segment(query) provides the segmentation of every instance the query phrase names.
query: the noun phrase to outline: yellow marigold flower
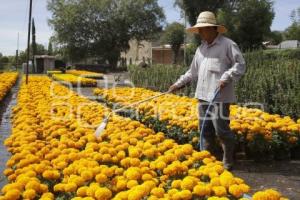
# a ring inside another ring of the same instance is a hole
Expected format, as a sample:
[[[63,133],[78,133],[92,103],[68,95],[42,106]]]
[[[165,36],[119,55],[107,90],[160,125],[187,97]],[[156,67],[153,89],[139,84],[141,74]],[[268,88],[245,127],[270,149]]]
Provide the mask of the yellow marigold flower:
[[[125,173],[126,178],[128,178],[130,180],[137,180],[141,178],[141,174],[139,172],[139,168],[129,168]]]
[[[80,197],[75,197],[70,200],[82,200],[84,198]]]
[[[100,188],[101,188],[99,184],[97,183],[94,183],[90,184],[90,185],[86,192],[87,194],[87,196],[94,197],[95,196],[95,192]]]
[[[226,171],[224,171],[220,176],[220,181],[221,185],[227,188],[229,188],[229,186],[235,183],[234,177],[230,172]]]
[[[265,190],[265,194],[266,192],[270,197],[275,198],[280,198],[281,196],[281,195],[278,191],[271,189],[267,189],[269,190]]]
[[[106,175],[104,174],[97,174],[95,178],[95,180],[99,183],[105,183],[108,179]]]
[[[47,170],[43,172],[42,176],[46,179],[54,180],[59,178],[60,177],[60,173],[56,170]]]
[[[234,179],[237,184],[241,184],[244,183],[244,180],[240,178],[236,177]]]
[[[223,186],[214,186],[212,189],[215,195],[219,197],[226,196],[227,194],[226,188]]]
[[[13,169],[9,168],[8,168],[4,170],[3,173],[5,176],[8,176],[14,173]]]
[[[229,188],[229,193],[233,195],[234,197],[239,198],[243,195],[243,191],[242,190],[238,185],[234,184],[233,186],[232,184]]]
[[[129,192],[128,196],[128,200],[138,200],[142,199],[143,195],[143,192],[135,190],[131,192]]]
[[[203,161],[203,163],[207,165],[208,164],[213,162],[212,158],[204,158]]]
[[[29,190],[25,190],[22,195],[24,199],[34,199],[36,195],[36,191],[32,189],[27,189]]]
[[[180,198],[186,200],[192,199],[192,194],[190,190],[184,190],[180,192]]]
[[[117,158],[120,160],[124,159],[126,157],[126,153],[123,151],[119,151],[117,154]]]
[[[112,158],[110,154],[104,154],[102,157],[102,161],[106,163],[113,161],[112,160]]]
[[[124,199],[128,199],[128,191],[122,191],[118,193],[114,196],[114,198],[118,199],[122,199],[120,200]]]
[[[196,185],[193,189],[193,193],[198,196],[205,196],[210,194],[210,191],[208,191],[206,186],[205,185],[201,185],[200,184]]]
[[[151,194],[157,197],[162,198],[163,197],[165,192],[163,188],[154,188],[151,190]]]
[[[181,186],[181,180],[174,180],[171,185],[172,189],[173,188],[179,189]]]
[[[153,178],[151,174],[143,174],[142,177],[143,182],[144,181],[151,180]]]
[[[81,175],[82,178],[86,181],[92,180],[93,176],[93,175],[92,171],[88,170],[84,170],[86,171],[82,171],[80,175]]]
[[[253,195],[253,200],[260,200],[269,199],[280,200],[280,199],[282,195],[278,192],[275,190],[270,189],[260,192],[258,192]]]
[[[130,165],[134,167],[138,167],[140,164],[140,160],[137,158],[131,158],[130,161]]]
[[[60,183],[59,183],[55,185],[54,186],[53,190],[56,192],[64,191],[64,184]]]
[[[18,177],[17,182],[21,184],[23,186],[25,186],[30,180],[30,178],[26,176],[22,176],[22,175]]]
[[[73,182],[69,183],[68,183],[64,185],[64,191],[67,192],[75,192],[77,188],[77,185]]]
[[[147,149],[143,151],[143,153],[146,157],[151,158],[153,158],[155,156],[155,152],[154,149]]]
[[[10,190],[4,195],[5,199],[13,200],[18,199],[20,198],[21,192],[20,191],[16,189],[11,189],[13,190]]]
[[[148,200],[159,200],[159,198],[155,196],[151,196],[153,195],[149,196]]]
[[[102,188],[98,189],[95,193],[95,198],[98,200],[107,200],[111,198],[112,196],[112,192],[107,188]]]
[[[209,178],[212,179],[216,177],[219,177],[219,174],[215,171],[213,171],[209,173]]]
[[[36,191],[39,191],[40,187],[40,183],[36,181],[30,181],[26,184],[25,189],[27,190],[32,189]]]
[[[240,184],[239,186],[243,192],[244,193],[248,193],[250,191],[250,187],[248,185],[244,184]]]
[[[199,141],[199,137],[193,137],[192,139],[192,143],[197,143]]]
[[[150,180],[146,181],[142,184],[144,185],[151,190],[151,189],[155,188],[158,183],[159,182],[155,179]]]
[[[54,198],[54,194],[49,192],[45,193],[43,193],[41,197],[41,199],[45,199],[46,200],[46,199],[49,200],[53,200]]]
[[[119,190],[125,190],[127,186],[127,181],[125,180],[118,180],[116,184],[116,185],[117,190],[121,191]]]
[[[194,180],[189,177],[185,177],[181,183],[181,189],[186,190],[191,190],[192,192],[194,185]]]
[[[211,179],[210,182],[212,186],[220,186],[221,185],[220,180],[220,178],[219,177],[215,177]]]
[[[159,170],[164,170],[162,169],[166,168],[167,164],[165,162],[161,161],[160,161],[156,164],[156,168]]]
[[[40,193],[44,193],[48,192],[48,186],[45,184],[40,184],[40,190],[39,191]]]
[[[140,156],[140,151],[136,148],[130,148],[129,151],[129,157],[134,158],[139,158]]]
[[[224,171],[224,167],[221,165],[215,165],[213,168],[215,172],[219,173],[217,174],[222,174]]]
[[[185,155],[191,155],[193,152],[193,146],[190,144],[184,144],[182,147],[182,149]]]
[[[89,187],[88,186],[84,186],[79,188],[78,189],[76,193],[78,195],[76,196],[83,197],[87,196],[87,191]]]
[[[139,185],[138,184],[137,180],[129,180],[127,183],[127,188],[129,188],[129,189],[134,187],[135,186]]]

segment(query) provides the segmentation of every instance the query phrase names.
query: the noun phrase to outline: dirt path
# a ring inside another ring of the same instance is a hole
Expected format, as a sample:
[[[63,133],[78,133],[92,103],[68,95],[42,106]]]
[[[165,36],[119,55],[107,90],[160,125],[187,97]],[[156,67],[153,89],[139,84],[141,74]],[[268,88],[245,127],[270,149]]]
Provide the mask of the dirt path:
[[[245,160],[238,160],[233,171],[232,171],[234,175],[242,178],[250,185],[252,189],[252,193],[256,191],[265,189],[269,188],[273,188],[279,191],[291,200],[300,200],[300,160],[282,161],[277,161],[262,163],[257,163],[253,161]]]
[[[6,183],[6,178],[3,174],[3,171],[5,168],[6,161],[9,159],[10,155],[3,143],[6,138],[10,136],[11,130],[11,114],[12,109],[16,104],[16,100],[20,82],[20,78],[16,84],[11,90],[0,104],[0,155],[0,188],[2,188]]]

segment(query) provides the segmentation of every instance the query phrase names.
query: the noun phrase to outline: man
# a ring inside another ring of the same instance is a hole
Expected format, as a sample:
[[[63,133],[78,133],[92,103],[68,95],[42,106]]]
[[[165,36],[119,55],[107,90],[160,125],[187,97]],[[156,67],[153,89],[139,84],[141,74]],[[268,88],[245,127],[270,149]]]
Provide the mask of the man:
[[[233,167],[233,156],[234,152],[235,136],[229,127],[229,108],[230,104],[236,101],[234,90],[234,82],[238,80],[245,72],[245,61],[236,43],[222,35],[228,30],[223,26],[216,23],[216,19],[214,13],[207,11],[200,13],[196,25],[187,29],[188,32],[200,34],[202,40],[202,44],[197,49],[189,70],[177,80],[178,81],[169,88],[169,92],[174,92],[188,83],[193,80],[197,80],[197,87],[195,97],[199,99],[199,105],[198,109],[199,113],[199,127],[201,127],[200,121],[202,122],[209,104],[214,95],[216,88],[220,88],[220,91],[214,103],[209,112],[208,118],[204,125],[203,135],[204,143],[204,149],[213,153],[216,146],[216,135],[220,141],[223,151],[223,163],[225,168],[229,170]]]

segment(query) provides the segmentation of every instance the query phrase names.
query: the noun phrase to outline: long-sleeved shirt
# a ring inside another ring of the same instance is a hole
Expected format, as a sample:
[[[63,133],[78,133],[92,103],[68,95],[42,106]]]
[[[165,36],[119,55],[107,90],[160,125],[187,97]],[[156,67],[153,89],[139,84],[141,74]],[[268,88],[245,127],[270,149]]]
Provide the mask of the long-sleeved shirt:
[[[202,43],[197,49],[195,55],[188,71],[177,80],[175,84],[176,86],[180,87],[192,81],[193,80],[197,80],[197,86],[195,96],[197,98],[206,101],[211,101],[216,89],[219,85],[220,81],[226,81],[226,86],[220,92],[215,101],[218,102],[232,103],[236,101],[234,90],[234,82],[238,80],[245,73],[246,67],[244,58],[236,43],[220,34],[219,34],[211,44],[204,41]]]

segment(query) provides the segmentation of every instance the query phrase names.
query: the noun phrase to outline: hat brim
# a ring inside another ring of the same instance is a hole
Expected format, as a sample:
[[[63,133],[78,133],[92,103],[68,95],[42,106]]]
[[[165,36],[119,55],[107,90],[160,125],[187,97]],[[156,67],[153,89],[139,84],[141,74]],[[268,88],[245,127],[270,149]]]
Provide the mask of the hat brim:
[[[206,23],[201,23],[197,24],[194,26],[186,29],[187,32],[192,33],[199,34],[199,29],[203,28],[204,27],[217,27],[217,32],[221,33],[225,33],[227,32],[227,28],[226,27],[222,25],[218,25]]]

